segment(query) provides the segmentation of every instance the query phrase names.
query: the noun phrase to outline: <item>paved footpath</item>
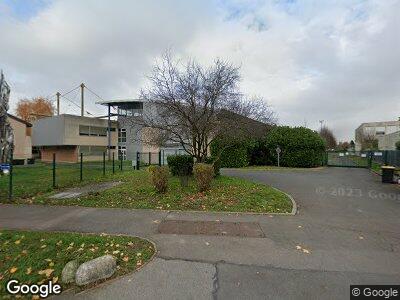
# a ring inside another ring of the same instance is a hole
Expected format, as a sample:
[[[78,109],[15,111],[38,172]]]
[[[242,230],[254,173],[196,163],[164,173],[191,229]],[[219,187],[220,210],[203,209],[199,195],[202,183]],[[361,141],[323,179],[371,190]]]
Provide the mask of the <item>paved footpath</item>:
[[[349,284],[400,284],[400,187],[393,185],[384,185],[379,182],[380,178],[363,169],[330,168],[315,171],[309,170],[254,171],[224,170],[224,174],[246,178],[272,185],[291,194],[300,207],[297,216],[257,215],[210,213],[169,212],[149,210],[101,209],[96,208],[0,205],[0,228],[27,229],[50,231],[71,231],[138,235],[154,241],[158,250],[156,258],[140,271],[106,283],[78,295],[63,294],[61,298],[102,299],[191,299],[349,299]],[[253,222],[259,224],[264,236],[255,238],[244,237],[166,234],[158,234],[158,225],[165,220],[211,221],[232,222]]]

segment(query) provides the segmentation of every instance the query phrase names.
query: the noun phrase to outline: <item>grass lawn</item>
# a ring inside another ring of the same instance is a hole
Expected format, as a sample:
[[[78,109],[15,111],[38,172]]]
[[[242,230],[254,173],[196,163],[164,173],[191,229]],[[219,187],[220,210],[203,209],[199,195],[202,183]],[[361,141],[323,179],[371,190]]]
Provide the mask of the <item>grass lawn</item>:
[[[63,290],[72,287],[72,284],[67,285],[61,283],[61,272],[66,263],[76,259],[81,263],[106,254],[111,254],[117,258],[117,270],[113,276],[114,277],[134,271],[145,263],[152,257],[155,250],[152,244],[145,240],[135,237],[100,235],[95,235],[71,233],[58,233],[0,230],[0,297],[7,298],[8,295],[5,289],[6,282],[10,279],[16,279],[23,283],[43,283],[51,280],[62,285]]]
[[[217,177],[213,182],[211,190],[203,193],[197,192],[196,186],[194,180],[189,180],[189,186],[185,188],[181,188],[178,178],[170,177],[168,190],[166,194],[158,194],[154,189],[150,183],[149,173],[145,170],[121,172],[114,177],[125,182],[113,188],[99,193],[93,193],[83,197],[72,199],[49,199],[48,194],[26,199],[20,199],[18,203],[30,203],[60,205],[74,205],[94,207],[142,208],[149,209],[183,210],[221,211],[244,212],[283,213],[291,212],[292,208],[292,204],[287,195],[266,185],[255,183],[242,179],[223,176]]]
[[[306,170],[315,171],[320,170],[324,168],[323,166],[319,167],[305,168],[284,167],[272,166],[248,166],[243,168],[239,168],[236,170],[245,170],[243,171],[252,170],[257,170],[264,171],[262,170],[273,171],[275,170],[280,171],[286,171],[284,170],[291,171],[302,171]]]
[[[38,162],[33,165],[28,165],[22,166],[16,165],[13,169],[13,196],[16,198],[25,198],[35,196],[39,194],[47,193],[53,191],[52,182],[52,164],[47,164]],[[83,165],[83,181],[80,183],[80,164],[76,164],[58,163],[56,166],[56,185],[60,188],[86,184],[90,182],[109,180],[114,177],[120,175],[121,172],[118,168],[118,161],[115,161],[115,175],[112,175],[112,162],[106,162],[106,176],[103,176],[103,167],[102,162],[85,162]],[[8,198],[9,176],[0,176],[0,201]],[[126,162],[122,169],[127,171],[129,162]]]

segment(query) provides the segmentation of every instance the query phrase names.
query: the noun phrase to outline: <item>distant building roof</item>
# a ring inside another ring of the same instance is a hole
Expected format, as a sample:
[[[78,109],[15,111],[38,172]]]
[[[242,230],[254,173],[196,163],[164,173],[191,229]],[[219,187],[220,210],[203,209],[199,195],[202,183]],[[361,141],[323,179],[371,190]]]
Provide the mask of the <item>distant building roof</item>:
[[[19,122],[24,124],[28,127],[32,127],[32,124],[31,123],[24,120],[11,114],[7,113],[7,116]]]
[[[363,126],[367,127],[374,126],[399,126],[400,124],[400,120],[396,121],[385,121],[369,122],[361,123],[357,128],[357,129],[363,127]]]
[[[105,105],[117,105],[126,103],[143,102],[145,101],[142,99],[113,99],[111,100],[104,100],[96,102],[96,104]]]

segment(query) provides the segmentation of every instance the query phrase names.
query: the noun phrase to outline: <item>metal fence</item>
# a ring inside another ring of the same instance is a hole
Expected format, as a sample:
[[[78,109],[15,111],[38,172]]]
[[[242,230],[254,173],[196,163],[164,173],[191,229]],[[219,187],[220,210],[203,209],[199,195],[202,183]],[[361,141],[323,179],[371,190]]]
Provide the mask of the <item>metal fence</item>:
[[[350,167],[367,168],[371,168],[378,171],[382,165],[389,165],[397,167],[395,168],[400,168],[400,150],[384,150],[382,151],[328,151],[326,155],[326,164],[329,166]]]
[[[22,198],[29,198],[35,195],[48,192],[56,188],[62,188],[85,182],[100,180],[106,176],[115,174],[127,170],[132,170],[135,165],[132,165],[132,161],[118,159],[114,154],[109,161],[104,152],[102,161],[91,161],[88,156],[80,154],[77,163],[58,162],[54,153],[52,162],[37,162],[31,165],[11,165],[7,168],[8,174],[0,177],[0,198],[1,202],[10,201],[15,197]]]
[[[377,151],[371,152],[371,155],[372,163],[376,163],[380,165],[389,165],[397,167],[400,167],[400,150],[386,150],[384,151]]]
[[[140,167],[142,167],[152,165],[160,165],[158,166],[167,165],[167,160],[168,156],[173,155],[175,155],[180,154],[178,155],[187,154],[183,151],[185,150],[177,149],[168,149],[164,150],[163,148],[163,150],[156,152],[137,152],[136,155],[136,169],[140,169]]]

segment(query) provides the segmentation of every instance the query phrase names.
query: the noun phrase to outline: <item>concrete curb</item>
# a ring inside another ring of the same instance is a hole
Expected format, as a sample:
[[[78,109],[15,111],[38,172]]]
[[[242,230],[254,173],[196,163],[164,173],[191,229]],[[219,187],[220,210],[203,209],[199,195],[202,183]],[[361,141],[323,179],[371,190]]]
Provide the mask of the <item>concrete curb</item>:
[[[65,290],[63,290],[60,296],[74,296],[79,294],[83,294],[99,287],[112,283],[112,282],[123,278],[132,274],[136,273],[140,271],[157,257],[158,251],[155,242],[147,238],[135,235],[119,234],[107,234],[105,235],[114,236],[119,236],[139,238],[147,241],[152,244],[154,248],[154,252],[147,262],[131,272],[118,276],[113,277],[109,279],[101,280],[99,283],[89,284],[89,288],[81,287],[84,290],[76,291],[77,287],[71,287]],[[63,231],[34,230],[30,229],[17,229],[24,231],[44,232],[59,233],[68,233],[100,236],[102,234],[90,232]],[[50,295],[49,299],[55,299],[56,297]]]
[[[138,268],[131,272],[118,276],[114,277],[110,279],[107,279],[99,283],[84,289],[85,290],[83,290],[73,294],[76,295],[83,295],[91,291],[92,290],[111,283],[117,280],[119,280],[131,275],[140,271],[150,263],[157,257],[158,251],[158,250],[155,243],[151,240],[147,238],[142,237],[123,234],[108,234],[106,235],[117,236],[135,237],[149,242],[153,245],[154,249],[154,252],[152,256],[146,263],[142,265]]]
[[[284,194],[291,200],[292,204],[292,211],[289,213],[265,212],[246,212],[224,211],[213,211],[183,210],[166,210],[147,208],[133,208],[111,207],[94,207],[90,206],[68,205],[63,205],[41,204],[37,203],[33,204],[23,203],[0,203],[0,207],[3,206],[28,206],[47,207],[51,207],[58,208],[56,207],[69,208],[96,209],[123,210],[141,212],[141,211],[160,212],[168,213],[172,212],[191,213],[203,213],[222,214],[226,214],[233,215],[231,214],[240,215],[276,215],[287,216],[296,215],[298,210],[298,206],[292,196],[285,192],[274,187],[270,186],[272,188]]]
[[[274,189],[283,193],[291,200],[292,204],[292,211],[289,213],[285,213],[283,214],[290,215],[296,215],[298,211],[298,207],[297,204],[294,199],[291,195],[277,188],[270,186]]]

